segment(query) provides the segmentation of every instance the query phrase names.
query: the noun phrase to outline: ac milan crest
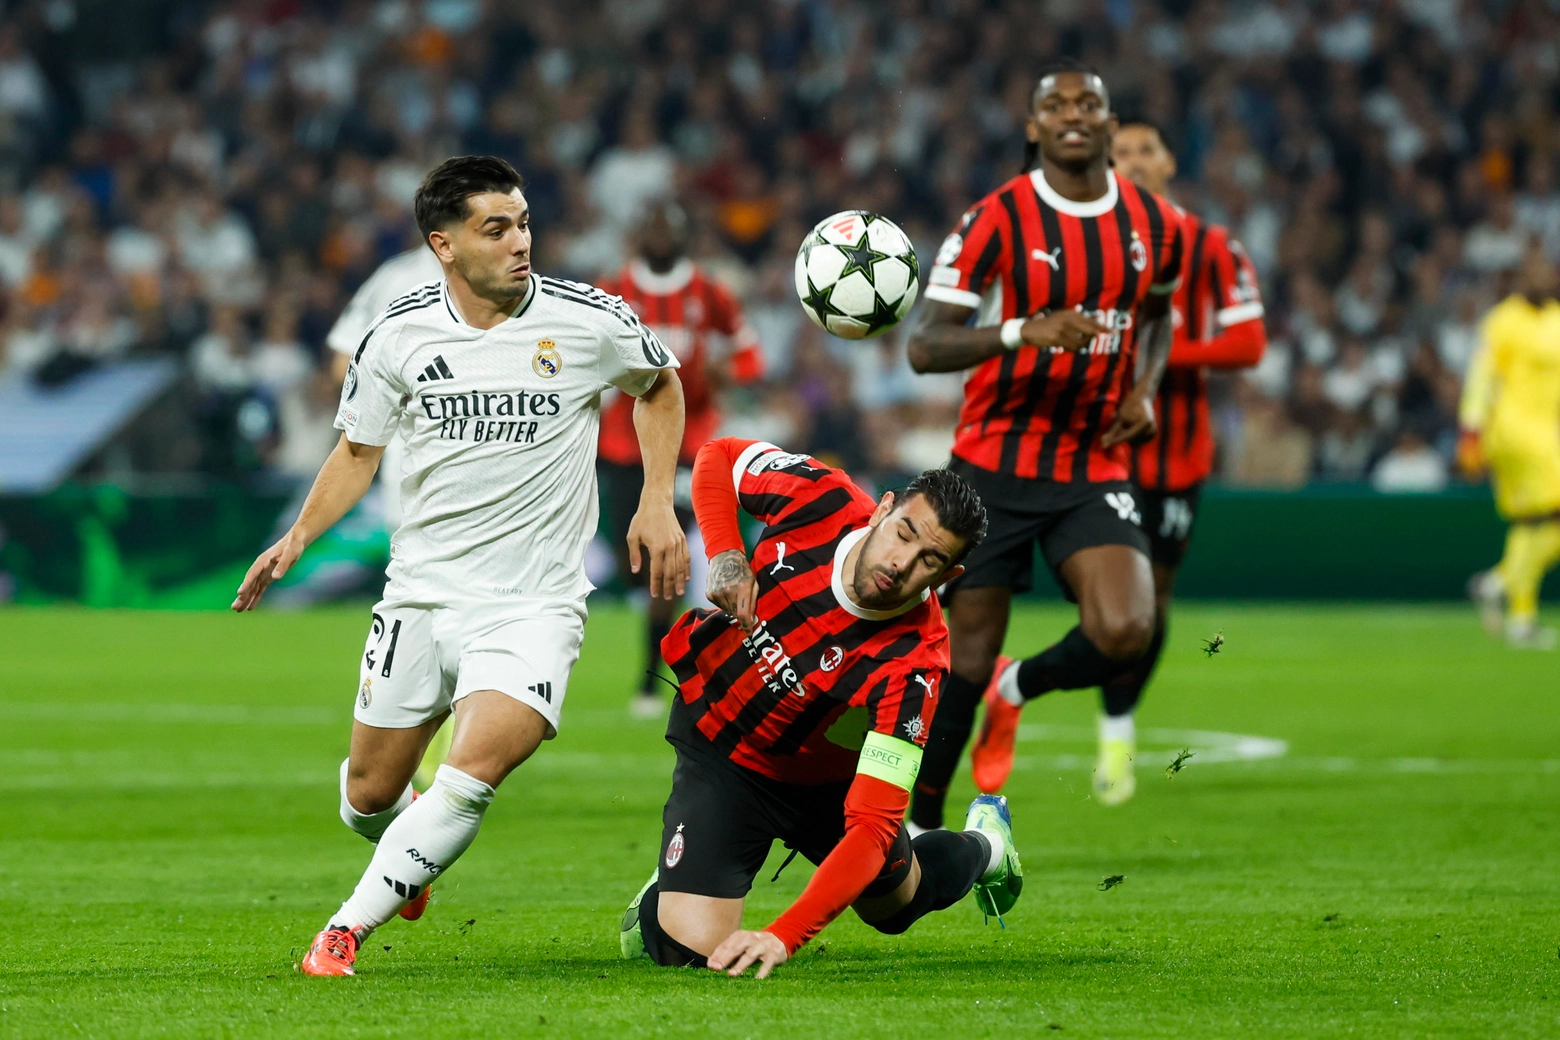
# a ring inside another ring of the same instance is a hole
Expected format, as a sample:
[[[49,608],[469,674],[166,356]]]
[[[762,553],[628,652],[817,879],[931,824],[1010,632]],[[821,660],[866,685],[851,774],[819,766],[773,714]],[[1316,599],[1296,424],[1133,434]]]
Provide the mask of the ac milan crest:
[[[1135,232],[1129,247],[1129,254],[1130,262],[1134,270],[1141,273],[1148,265],[1148,256],[1146,248]]]
[[[685,825],[680,823],[668,844],[664,861],[668,869],[673,868],[681,861],[685,848],[685,840],[682,832]]]

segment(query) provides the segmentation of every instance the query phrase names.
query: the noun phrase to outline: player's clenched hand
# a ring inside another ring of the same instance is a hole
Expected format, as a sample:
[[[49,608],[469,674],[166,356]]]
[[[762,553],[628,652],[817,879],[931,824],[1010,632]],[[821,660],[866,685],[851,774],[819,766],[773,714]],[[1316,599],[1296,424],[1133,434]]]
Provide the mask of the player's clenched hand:
[[[771,933],[758,931],[740,930],[725,939],[708,959],[708,967],[718,971],[725,970],[730,977],[739,977],[755,962],[760,964],[755,978],[762,979],[768,977],[773,968],[789,959],[789,955],[783,943]]]
[[[1152,439],[1158,431],[1152,402],[1147,395],[1134,389],[1123,398],[1114,420],[1101,439],[1101,447],[1108,448],[1123,442],[1142,444]]]
[[[627,539],[631,571],[637,575],[642,569],[644,556],[648,556],[650,572],[649,589],[651,597],[675,600],[683,595],[690,575],[688,550],[685,535],[670,504],[663,506],[641,506],[630,523]]]
[[[236,612],[248,611],[257,605],[270,583],[283,577],[296,562],[306,547],[306,540],[291,529],[286,536],[261,554],[249,569],[230,608]]]
[[[756,622],[755,610],[758,593],[756,580],[744,552],[740,550],[728,550],[716,555],[711,562],[707,583],[707,597],[715,605],[737,620],[744,631],[751,632]]]
[[[1057,347],[1071,351],[1086,350],[1096,337],[1107,332],[1106,328],[1076,310],[1064,309],[1027,320],[1022,327],[1021,334],[1026,343],[1043,347]]]

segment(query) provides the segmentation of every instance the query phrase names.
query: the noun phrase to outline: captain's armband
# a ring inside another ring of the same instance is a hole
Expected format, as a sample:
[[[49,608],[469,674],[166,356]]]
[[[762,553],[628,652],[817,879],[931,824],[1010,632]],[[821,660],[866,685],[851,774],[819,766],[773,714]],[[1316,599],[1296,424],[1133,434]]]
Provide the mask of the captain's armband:
[[[870,776],[908,791],[912,788],[920,768],[923,752],[920,746],[895,737],[876,732],[869,732],[866,737],[859,756],[857,773]]]

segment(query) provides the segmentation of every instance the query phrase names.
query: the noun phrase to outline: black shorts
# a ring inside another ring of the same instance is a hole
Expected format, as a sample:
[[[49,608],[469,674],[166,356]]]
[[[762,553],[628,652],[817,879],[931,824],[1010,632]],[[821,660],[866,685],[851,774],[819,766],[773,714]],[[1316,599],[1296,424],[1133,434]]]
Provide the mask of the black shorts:
[[[967,479],[976,489],[988,513],[988,536],[965,561],[966,572],[949,586],[949,594],[961,588],[1004,587],[1018,594],[1032,589],[1034,545],[1036,541],[1058,585],[1070,601],[1076,598],[1059,571],[1064,561],[1080,550],[1105,545],[1125,545],[1148,555],[1150,549],[1132,484],[1127,481],[1091,483],[1067,483],[1028,479],[993,473],[955,457],[947,467]]]
[[[819,785],[783,784],[731,762],[698,736],[692,741],[672,740],[677,756],[671,793],[664,809],[658,885],[661,892],[678,892],[720,898],[742,898],[748,893],[776,839],[817,865],[834,849],[844,835],[844,803],[851,781]],[[863,895],[885,894],[898,886],[909,873],[911,852],[908,834],[902,825],[882,871]]]
[[[1136,494],[1141,512],[1143,529],[1150,541],[1150,555],[1153,563],[1172,568],[1178,568],[1185,557],[1197,516],[1202,486],[1198,484],[1187,489],[1178,491],[1161,491],[1138,489]]]
[[[643,487],[643,467],[638,463],[627,465],[597,459],[598,482],[602,501],[602,510],[612,547],[619,560],[624,579],[631,585],[641,586],[648,583],[649,567],[643,568],[637,576],[628,570],[626,563],[628,530],[638,506]],[[691,503],[691,467],[678,466],[675,507],[678,520],[684,531],[690,530],[694,521]]]

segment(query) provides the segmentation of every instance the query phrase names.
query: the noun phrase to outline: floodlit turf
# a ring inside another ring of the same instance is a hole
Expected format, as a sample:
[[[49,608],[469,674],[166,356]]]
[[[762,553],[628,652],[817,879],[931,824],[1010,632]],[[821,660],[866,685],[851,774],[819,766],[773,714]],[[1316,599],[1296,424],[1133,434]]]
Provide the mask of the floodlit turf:
[[[1181,609],[1161,677],[1139,717],[1147,733],[1136,801],[1109,811],[1088,800],[1093,694],[1061,693],[1028,708],[1011,796],[1028,885],[1005,930],[984,926],[971,899],[892,938],[844,918],[766,983],[617,960],[619,915],[653,865],[671,758],[656,724],[630,721],[622,705],[638,666],[635,630],[621,609],[598,608],[564,713],[564,732],[503,787],[475,846],[439,885],[421,923],[393,922],[370,941],[357,979],[303,979],[293,968],[304,945],[357,880],[369,848],[336,819],[336,785],[367,614],[363,608],[285,615],[13,611],[0,614],[0,763],[7,786],[0,816],[0,1036],[476,1036],[1265,1037],[1384,1036],[1542,1037],[1560,1035],[1560,910],[1554,862],[1560,823],[1560,656],[1508,653],[1487,642],[1468,612],[1450,607],[1323,608],[1206,604]],[[795,863],[778,882],[758,881],[747,919],[760,927],[799,891],[810,871]],[[1071,623],[1059,607],[1023,611],[1009,646],[1033,650]],[[1184,746],[1197,752],[1172,782],[1163,767]],[[1224,652],[1205,658],[1199,640],[1223,629]]]

